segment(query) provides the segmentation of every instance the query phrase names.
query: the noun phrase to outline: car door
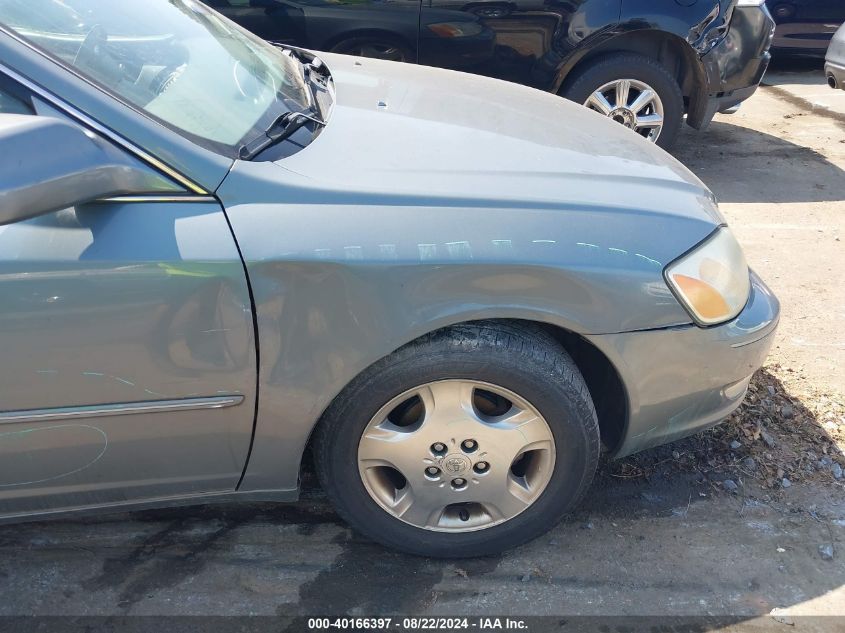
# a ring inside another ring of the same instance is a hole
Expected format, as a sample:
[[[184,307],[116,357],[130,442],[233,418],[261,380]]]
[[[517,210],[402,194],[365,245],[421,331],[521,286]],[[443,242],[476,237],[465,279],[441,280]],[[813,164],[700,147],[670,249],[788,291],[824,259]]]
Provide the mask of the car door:
[[[207,4],[250,31],[269,41],[323,51],[408,62],[416,62],[421,0],[394,0],[387,2],[380,0],[205,0]]]
[[[227,17],[262,38],[272,42],[300,46],[307,46],[303,9],[294,4],[280,0],[204,0],[207,4]]]
[[[160,184],[148,195],[112,199],[70,208],[0,228],[0,516],[12,516],[235,490],[243,471],[253,430],[256,377],[256,351],[250,298],[242,262],[223,211],[214,197],[189,195],[163,175],[126,154]],[[66,118],[62,111],[36,96],[7,75],[0,73],[0,117],[13,113]]]
[[[826,50],[833,36],[839,27],[845,20],[845,2],[841,0],[807,0],[799,9],[799,19],[804,19],[813,28],[808,34],[808,47],[816,47]]]
[[[589,31],[589,24],[575,24],[585,0],[424,0],[420,37],[420,62],[426,64],[468,71],[547,89],[554,80],[561,60]]]
[[[801,52],[823,54],[836,30],[845,20],[845,3],[841,0],[768,0],[767,4],[777,24],[775,39],[773,44],[774,48],[786,48]]]

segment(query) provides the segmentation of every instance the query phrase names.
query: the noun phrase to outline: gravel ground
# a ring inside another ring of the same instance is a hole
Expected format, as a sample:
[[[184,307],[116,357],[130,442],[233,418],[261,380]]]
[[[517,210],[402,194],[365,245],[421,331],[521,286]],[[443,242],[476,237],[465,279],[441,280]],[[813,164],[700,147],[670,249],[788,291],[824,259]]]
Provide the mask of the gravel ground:
[[[361,539],[339,522],[317,490],[309,490],[300,503],[284,506],[254,505],[182,509],[0,527],[0,615],[260,614],[264,615],[353,614],[733,615],[742,617],[741,625],[723,630],[812,630],[802,615],[845,614],[845,481],[837,479],[835,466],[843,467],[845,364],[845,290],[841,236],[845,219],[845,126],[837,117],[804,107],[765,87],[737,115],[720,117],[706,133],[684,132],[677,154],[714,189],[753,266],[768,281],[783,302],[783,320],[769,364],[757,375],[745,406],[724,425],[693,438],[619,462],[606,462],[580,511],[542,538],[513,552],[487,559],[446,562],[396,555]]]

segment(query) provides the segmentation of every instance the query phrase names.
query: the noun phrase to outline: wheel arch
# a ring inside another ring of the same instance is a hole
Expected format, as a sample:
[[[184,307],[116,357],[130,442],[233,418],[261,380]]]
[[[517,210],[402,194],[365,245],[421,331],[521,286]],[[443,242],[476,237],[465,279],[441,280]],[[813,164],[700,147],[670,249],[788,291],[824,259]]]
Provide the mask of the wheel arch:
[[[669,31],[649,28],[625,31],[595,44],[569,60],[560,71],[556,85],[556,91],[561,94],[573,83],[583,69],[598,60],[617,53],[637,53],[659,61],[675,78],[681,88],[686,109],[701,98],[701,91],[706,82],[706,78],[698,56],[686,40],[680,36]]]
[[[342,42],[353,39],[372,37],[382,37],[389,41],[396,42],[408,48],[411,52],[413,56],[417,56],[417,45],[416,41],[410,41],[402,35],[389,30],[376,27],[363,27],[348,31],[334,34],[326,39],[320,46],[321,49],[329,51],[333,50],[336,46]]]
[[[440,331],[463,325],[484,323],[493,325],[499,323],[524,326],[528,328],[539,327],[552,336],[562,349],[569,354],[584,378],[596,409],[602,442],[609,453],[613,453],[621,444],[627,428],[630,408],[628,392],[618,369],[601,350],[575,331],[541,315],[536,315],[532,318],[479,318],[460,320],[433,328],[406,341],[380,358],[388,356],[420,339]],[[328,402],[311,428],[301,454],[300,475],[311,468],[311,447],[315,432],[330,407],[359,376],[380,359],[378,359],[356,373]]]

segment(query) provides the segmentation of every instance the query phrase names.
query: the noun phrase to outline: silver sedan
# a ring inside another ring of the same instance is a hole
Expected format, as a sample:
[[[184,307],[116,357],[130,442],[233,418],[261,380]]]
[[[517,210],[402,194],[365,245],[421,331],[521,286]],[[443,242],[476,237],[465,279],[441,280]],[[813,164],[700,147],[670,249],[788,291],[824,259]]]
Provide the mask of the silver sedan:
[[[295,501],[304,455],[311,455],[320,481],[341,516],[359,531],[391,547],[432,556],[474,556],[513,547],[543,533],[576,505],[588,489],[602,450],[617,457],[674,440],[719,422],[741,403],[751,376],[766,357],[778,319],[778,301],[748,266],[711,193],[689,171],[650,142],[599,115],[534,89],[444,70],[271,47],[193,0],[0,0],[0,409],[0,518],[16,521],[75,512],[242,500]]]

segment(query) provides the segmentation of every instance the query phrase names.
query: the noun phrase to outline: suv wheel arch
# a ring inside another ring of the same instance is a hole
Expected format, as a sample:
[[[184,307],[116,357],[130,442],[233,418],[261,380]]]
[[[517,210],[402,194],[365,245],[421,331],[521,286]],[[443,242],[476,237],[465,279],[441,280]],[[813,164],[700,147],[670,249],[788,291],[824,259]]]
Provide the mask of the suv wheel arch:
[[[686,111],[690,111],[707,98],[706,89],[702,90],[706,83],[706,77],[699,58],[692,48],[684,39],[667,31],[648,29],[641,29],[620,34],[604,40],[585,50],[577,57],[570,58],[560,69],[553,90],[558,93],[563,93],[581,68],[601,57],[616,53],[636,53],[656,60],[667,69],[676,79],[683,95]]]

